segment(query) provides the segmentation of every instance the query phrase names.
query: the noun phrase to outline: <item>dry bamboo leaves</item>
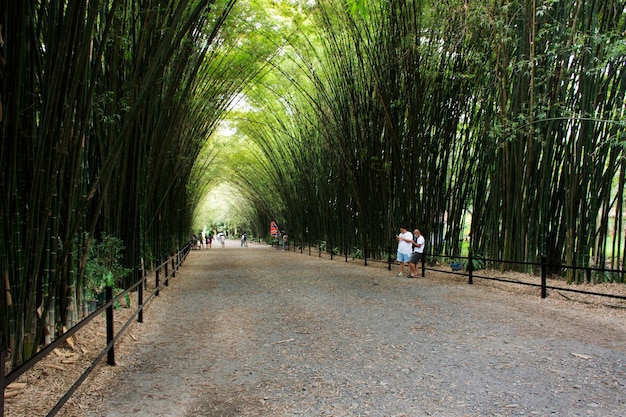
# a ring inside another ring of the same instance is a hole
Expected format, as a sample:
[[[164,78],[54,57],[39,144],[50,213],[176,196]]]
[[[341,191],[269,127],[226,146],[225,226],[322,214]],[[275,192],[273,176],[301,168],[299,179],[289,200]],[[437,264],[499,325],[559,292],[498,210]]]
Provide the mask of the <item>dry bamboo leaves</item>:
[[[12,398],[17,396],[22,393],[25,388],[27,387],[27,383],[21,383],[16,382],[9,384],[7,387],[4,395],[5,399],[8,398]]]

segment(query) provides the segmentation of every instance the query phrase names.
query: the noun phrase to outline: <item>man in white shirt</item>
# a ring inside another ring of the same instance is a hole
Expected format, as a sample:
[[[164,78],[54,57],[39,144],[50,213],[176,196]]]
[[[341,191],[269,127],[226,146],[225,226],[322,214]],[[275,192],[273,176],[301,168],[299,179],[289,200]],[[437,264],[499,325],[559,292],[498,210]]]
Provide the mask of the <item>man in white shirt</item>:
[[[412,244],[413,248],[413,252],[409,260],[409,266],[412,272],[410,276],[412,278],[416,278],[419,276],[418,271],[418,266],[421,261],[423,255],[425,240],[419,229],[415,229],[413,233],[413,240]]]
[[[400,234],[396,237],[398,242],[397,258],[396,258],[399,263],[399,273],[396,275],[401,278],[403,275],[404,266],[409,263],[409,259],[413,250],[413,237],[412,233],[407,231],[406,227],[400,227]]]

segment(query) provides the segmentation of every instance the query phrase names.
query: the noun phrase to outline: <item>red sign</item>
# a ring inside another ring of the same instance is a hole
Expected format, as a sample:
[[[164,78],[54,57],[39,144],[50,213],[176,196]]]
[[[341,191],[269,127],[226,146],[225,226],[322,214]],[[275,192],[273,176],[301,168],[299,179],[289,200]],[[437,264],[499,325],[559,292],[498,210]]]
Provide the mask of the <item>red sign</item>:
[[[271,221],[270,226],[270,235],[273,236],[277,236],[279,231],[278,228],[278,227],[275,221]]]

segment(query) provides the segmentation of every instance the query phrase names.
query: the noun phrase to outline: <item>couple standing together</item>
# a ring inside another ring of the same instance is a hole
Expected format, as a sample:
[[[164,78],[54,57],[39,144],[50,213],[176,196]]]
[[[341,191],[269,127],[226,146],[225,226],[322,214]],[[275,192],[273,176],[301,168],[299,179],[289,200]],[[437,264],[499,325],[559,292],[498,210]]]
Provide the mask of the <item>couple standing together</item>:
[[[398,242],[397,259],[399,263],[399,269],[398,278],[403,276],[404,267],[407,263],[411,272],[409,276],[411,278],[418,278],[418,268],[417,266],[421,260],[424,248],[425,240],[419,229],[415,229],[412,234],[404,227],[400,227],[400,234],[396,237]]]

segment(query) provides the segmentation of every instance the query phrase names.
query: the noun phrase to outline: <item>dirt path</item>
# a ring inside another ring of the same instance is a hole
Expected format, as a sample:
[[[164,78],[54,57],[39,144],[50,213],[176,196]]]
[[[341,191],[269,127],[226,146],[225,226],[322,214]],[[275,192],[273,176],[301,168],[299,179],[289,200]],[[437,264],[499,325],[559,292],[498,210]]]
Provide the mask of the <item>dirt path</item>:
[[[105,391],[83,390],[78,399],[84,403],[85,416],[430,416],[624,416],[626,411],[626,315],[606,315],[592,309],[495,290],[429,274],[426,279],[397,278],[386,269],[353,265],[256,246],[242,248],[233,246],[192,252],[171,284],[146,312],[145,322],[133,331],[135,338],[128,355],[118,356],[118,366],[106,376],[111,379]]]

